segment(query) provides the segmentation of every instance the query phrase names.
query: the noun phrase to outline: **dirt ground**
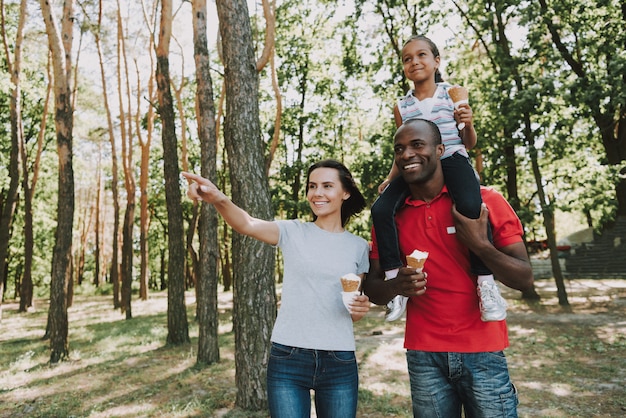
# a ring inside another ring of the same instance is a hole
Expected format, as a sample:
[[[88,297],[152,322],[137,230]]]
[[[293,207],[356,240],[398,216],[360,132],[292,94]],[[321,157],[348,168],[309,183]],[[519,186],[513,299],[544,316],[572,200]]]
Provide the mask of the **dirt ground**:
[[[46,321],[45,303],[39,303],[40,310],[19,316],[15,301],[6,303],[0,338],[0,417],[60,417],[70,416],[96,418],[115,417],[246,417],[254,415],[235,414],[234,347],[231,318],[232,292],[219,292],[220,332],[223,339],[220,362],[200,371],[195,368],[194,346],[165,347],[167,295],[163,292],[151,295],[149,301],[135,302],[133,309],[134,321],[127,321],[110,306],[110,297],[79,296],[70,310],[72,360],[54,367],[45,365],[49,357],[47,344],[40,340]],[[508,321],[511,346],[506,352],[512,378],[519,391],[519,417],[625,417],[626,411],[626,280],[566,280],[569,307],[559,306],[554,279],[536,280],[536,290],[542,299],[532,302],[522,300],[519,292],[500,287],[509,304]],[[382,307],[373,307],[366,317],[355,325],[360,373],[360,393],[358,418],[411,417],[409,385],[403,346],[404,319],[387,324]],[[187,302],[190,318],[195,308],[194,292],[187,292]],[[197,328],[193,326],[192,340],[197,340]]]

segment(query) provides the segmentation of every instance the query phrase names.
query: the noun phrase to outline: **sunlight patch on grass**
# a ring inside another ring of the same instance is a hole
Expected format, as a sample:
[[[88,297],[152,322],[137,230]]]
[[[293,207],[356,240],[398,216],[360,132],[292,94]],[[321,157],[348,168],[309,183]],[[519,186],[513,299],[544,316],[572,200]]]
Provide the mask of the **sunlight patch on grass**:
[[[148,412],[157,408],[157,405],[145,402],[138,403],[129,405],[128,404],[118,405],[102,405],[106,407],[104,411],[95,411],[87,415],[91,418],[100,418],[117,417],[121,418],[128,417],[128,418],[146,416]]]
[[[508,324],[509,334],[514,335],[517,337],[527,337],[532,336],[537,334],[537,330],[534,328],[525,328],[519,325],[514,325]]]
[[[36,365],[34,358],[36,354],[34,351],[30,350],[18,356],[15,361],[11,362],[9,369],[10,372],[15,372],[20,371],[27,370]]]
[[[234,353],[234,334],[232,330],[232,294],[220,293],[220,313],[219,332],[220,362],[209,365],[196,365],[198,326],[193,320],[195,306],[188,305],[190,344],[167,346],[167,293],[158,292],[145,301],[133,300],[133,319],[127,320],[119,311],[112,309],[112,296],[77,296],[71,309],[69,329],[70,359],[54,367],[49,366],[49,341],[41,341],[47,318],[47,302],[35,302],[40,311],[17,313],[18,305],[12,301],[4,305],[3,331],[0,335],[0,416],[31,417],[146,417],[253,417],[246,411],[237,411],[234,405],[236,395]],[[511,346],[506,352],[513,380],[520,390],[520,418],[590,416],[622,416],[626,408],[623,383],[626,379],[624,351],[626,347],[626,281],[568,281],[571,306],[566,309],[559,305],[555,294],[546,292],[548,282],[537,284],[542,299],[534,304],[520,300],[519,292],[504,290],[510,303],[509,327]],[[358,417],[411,417],[410,389],[403,345],[405,321],[384,322],[384,307],[373,306],[365,318],[355,324],[360,383]],[[193,292],[188,292],[187,301],[193,300]]]
[[[597,332],[599,337],[604,341],[609,344],[616,345],[617,347],[626,348],[626,321],[616,322],[617,323],[608,324],[602,327],[598,328]]]
[[[407,373],[406,357],[403,347],[403,339],[398,338],[385,342],[381,342],[377,348],[368,356],[368,366],[374,369],[383,368],[387,371],[395,371],[399,373]]]

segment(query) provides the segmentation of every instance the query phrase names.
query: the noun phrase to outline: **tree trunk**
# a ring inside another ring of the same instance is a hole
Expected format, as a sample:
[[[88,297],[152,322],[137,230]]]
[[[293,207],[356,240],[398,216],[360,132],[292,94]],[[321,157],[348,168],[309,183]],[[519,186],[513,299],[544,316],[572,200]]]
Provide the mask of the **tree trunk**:
[[[101,80],[103,88],[103,99],[107,120],[107,130],[111,147],[111,177],[112,202],[114,211],[113,217],[112,255],[109,279],[113,286],[113,304],[115,309],[120,308],[119,291],[119,235],[120,213],[118,182],[118,165],[116,145],[114,130],[110,106],[108,100],[108,95],[106,77],[104,69],[104,59],[100,39],[102,28],[102,0],[99,1],[98,29],[95,34],[95,38],[99,61]]]
[[[27,186],[28,181],[26,176],[24,182],[24,241],[24,273],[21,284],[20,293],[20,299],[19,312],[27,312],[29,308],[33,306],[33,293],[32,270],[33,251],[34,247],[33,222],[32,195],[32,190]]]
[[[84,207],[80,229],[80,245],[75,255],[76,262],[75,263],[75,274],[76,280],[79,286],[82,285],[84,277],[85,261],[86,255],[87,237],[91,228],[94,212],[94,206]],[[86,196],[85,201],[91,201],[91,196]]]
[[[14,58],[11,63],[9,48],[5,48],[6,58],[11,77],[12,87],[9,108],[11,131],[10,135],[11,141],[10,160],[8,170],[10,179],[7,194],[3,196],[4,200],[0,206],[1,210],[0,219],[0,318],[1,320],[2,303],[4,291],[4,285],[7,280],[8,269],[6,267],[11,231],[11,226],[17,203],[20,180],[20,159],[22,155],[23,131],[21,109],[21,88],[20,83],[23,30],[27,16],[26,0],[21,0],[20,14],[16,36]],[[5,47],[7,45],[7,36],[3,26],[2,33]]]
[[[231,245],[232,241],[230,237],[231,228],[223,221],[221,245],[218,247],[222,277],[223,291],[230,291],[232,287],[232,271],[231,254],[232,256]],[[228,170],[226,166],[222,172],[223,173],[217,173],[221,190],[226,190],[226,174]],[[223,150],[222,155],[222,161],[227,161],[227,156],[224,148]],[[216,121],[216,132],[219,132],[218,128],[219,122],[219,112]],[[222,90],[220,100],[225,94],[224,88]]]
[[[32,200],[36,189],[42,152],[47,124],[49,105],[52,87],[52,83],[48,83],[46,91],[37,142],[37,148],[34,163],[32,168],[33,180],[29,183],[28,155],[27,157],[25,144],[22,144],[22,165],[24,197],[24,238],[25,242],[24,255],[25,259],[24,264],[24,274],[21,285],[20,298],[20,312],[26,312],[29,308],[33,307],[33,296],[32,265],[34,245],[34,233]],[[47,70],[48,80],[52,80],[50,65],[50,60],[48,60]]]
[[[141,98],[139,94],[137,97],[136,129],[141,149],[140,178],[140,282],[139,296],[141,300],[148,300],[148,281],[150,273],[149,268],[149,239],[150,216],[148,203],[148,186],[150,162],[150,151],[154,129],[154,123],[155,115],[153,106],[149,106],[146,117],[146,139],[144,140],[141,134],[140,102]],[[148,96],[152,104],[155,100],[154,81],[154,74],[152,71],[148,81]],[[149,50],[153,52],[154,44],[154,37],[150,36]],[[153,55],[150,53],[150,68],[154,69]],[[139,86],[139,68],[136,63],[138,86],[137,90],[140,91]]]
[[[176,131],[174,109],[170,87],[169,64],[169,44],[171,36],[172,14],[172,0],[163,0],[161,4],[161,15],[158,46],[157,47],[157,64],[156,77],[158,89],[159,111],[163,126],[162,133],[164,174],[165,180],[166,203],[168,214],[168,328],[167,344],[173,344],[189,343],[188,323],[185,305],[184,237],[181,202]]]
[[[559,304],[568,305],[567,295],[563,281],[563,275],[557,258],[554,213],[553,205],[547,202],[543,186],[543,182],[538,160],[537,150],[535,146],[535,135],[532,128],[531,115],[526,111],[521,114],[523,121],[523,130],[531,161],[532,169],[542,210],[543,221],[546,232],[551,254],[552,270],[556,281]],[[513,58],[509,45],[504,26],[505,19],[503,15],[504,7],[496,7],[496,17],[495,22],[499,40],[498,47],[506,62],[520,62]],[[517,168],[513,146],[507,146],[507,172],[509,177],[507,181],[507,188],[515,193],[510,196],[515,209],[519,209],[520,201],[517,191]],[[517,66],[512,65],[510,71],[518,92],[524,91],[525,87]],[[536,300],[540,298],[533,285],[532,289],[526,291],[521,295],[527,299]],[[513,138],[512,132],[505,132],[506,138]]]
[[[186,282],[189,287],[193,287],[196,292],[196,299],[198,296],[198,289],[197,285],[200,266],[199,267],[200,262],[198,253],[194,250],[193,243],[194,237],[198,227],[200,214],[200,205],[194,201],[192,209],[191,217],[188,221],[188,229],[186,233],[186,246],[189,262],[186,267]]]
[[[57,226],[52,261],[49,320],[51,356],[49,361],[54,364],[66,358],[69,352],[68,333],[67,299],[68,285],[71,278],[71,255],[74,208],[74,183],[72,157],[73,110],[71,104],[71,84],[70,80],[71,68],[72,15],[73,0],[65,0],[63,6],[62,33],[59,33],[55,15],[48,1],[40,0],[41,7],[51,52],[54,72],[55,108],[55,123],[59,164],[58,185]]]
[[[122,259],[121,268],[122,274],[121,293],[122,299],[121,310],[125,315],[126,319],[132,319],[131,299],[132,293],[132,281],[133,245],[133,236],[134,214],[135,206],[133,193],[132,200],[129,198],[126,206],[126,210],[124,219],[123,230]]]
[[[180,122],[181,164],[183,171],[189,171],[187,131],[187,127],[183,94],[184,89],[187,83],[184,74],[184,55],[181,50],[181,74],[183,74],[180,84],[178,88],[172,84],[176,101],[177,109]],[[197,296],[197,273],[199,261],[198,256],[192,244],[198,222],[199,214],[198,202],[194,202],[192,213],[192,217],[189,222],[189,227],[186,234],[186,248],[191,264],[185,266],[186,280],[187,288],[192,287],[196,290],[196,298]]]
[[[300,96],[298,126],[298,135],[296,149],[296,156],[294,164],[294,171],[291,186],[291,201],[298,202],[301,195],[302,171],[302,162],[304,146],[305,125],[306,121],[304,116],[307,97],[308,73],[308,65],[304,65],[304,67],[299,79]],[[290,219],[297,219],[299,216],[299,205],[293,205],[290,215]],[[308,62],[309,58],[308,53],[307,56],[303,58]]]
[[[506,140],[507,142],[503,144],[506,174],[506,182],[507,196],[509,202],[516,213],[520,213],[521,208],[521,204],[518,191],[518,170],[515,152],[515,145],[514,140]],[[503,73],[504,65],[500,62],[510,63],[517,62],[512,56],[504,25],[504,20],[502,14],[502,7],[495,7],[495,17],[491,21],[494,26],[491,29],[492,33],[497,33],[498,36],[495,41],[497,56],[502,56],[504,59],[491,59],[489,60],[495,73]],[[523,85],[517,67],[513,66],[506,71],[511,73],[509,75],[518,86],[518,91],[523,91]],[[537,292],[533,284],[532,288],[522,291],[522,298],[528,300],[539,300],[540,296]],[[503,126],[502,138],[514,138],[515,136],[513,132],[512,125]],[[532,130],[527,129],[525,132],[529,138],[532,136]],[[507,89],[508,84],[504,83],[503,89]],[[537,176],[541,175],[537,166]],[[481,41],[484,38],[480,36]]]
[[[530,124],[528,124],[526,129],[527,137],[527,143],[531,160],[533,173],[537,187],[537,191],[540,205],[542,210],[543,222],[546,233],[552,268],[552,270],[557,288],[557,293],[559,305],[564,306],[569,306],[568,298],[564,282],[563,274],[558,259],[558,254],[556,240],[554,213],[554,204],[548,203],[543,186],[544,183],[540,171],[537,158],[537,151],[534,141],[534,137],[530,131]]]
[[[126,319],[132,319],[131,303],[133,271],[133,241],[135,201],[135,186],[133,160],[131,104],[128,64],[125,43],[125,35],[122,20],[119,0],[118,1],[117,18],[118,72],[118,92],[120,112],[120,124],[122,140],[122,157],[126,194],[126,208],[122,232],[121,293],[121,311],[126,314]],[[125,108],[123,91],[126,93],[126,112]]]
[[[94,260],[94,274],[93,283],[96,288],[100,286],[101,266],[102,257],[101,254],[101,229],[103,192],[102,171],[102,154],[101,145],[99,142],[98,147],[99,154],[98,158],[97,175],[96,185],[97,189],[96,193],[95,214],[95,222],[94,229],[95,237]]]
[[[160,252],[160,271],[159,275],[160,283],[160,290],[165,290],[167,287],[166,277],[167,263],[165,255],[165,249],[161,249]]]
[[[150,126],[147,141],[141,145],[141,161],[140,184],[140,279],[140,286],[139,295],[141,300],[148,300],[148,281],[150,273],[149,266],[149,237],[150,217],[148,203],[148,194],[149,162],[152,131],[152,126]],[[149,125],[153,124],[154,118],[151,114],[151,109],[148,116]]]
[[[274,51],[275,45],[275,29],[276,25],[275,6],[276,0],[262,0],[264,18],[266,23],[265,30],[265,39],[263,51],[256,63],[256,68],[259,73],[264,69],[268,62],[270,63],[270,72],[273,90],[276,102],[276,110],[272,135],[272,139],[268,148],[268,152],[265,164],[265,175],[268,176],[274,156],[276,150],[280,139],[282,111],[282,102],[275,65],[275,55]]]
[[[211,364],[219,361],[217,289],[218,279],[218,249],[217,232],[218,218],[214,205],[202,204],[200,208],[200,219],[198,229],[200,244],[199,256],[200,260],[197,275],[197,314],[199,330],[197,364]],[[207,13],[206,0],[192,0],[192,15],[194,39],[194,55],[197,81],[196,100],[198,134],[201,145],[201,175],[206,178],[215,179],[216,175],[217,141],[215,117],[215,104],[213,98],[213,88],[210,70],[210,61],[207,37]]]
[[[245,0],[220,0],[216,2],[219,19],[224,59],[226,95],[226,117],[224,127],[225,145],[228,151],[233,200],[255,217],[272,220],[272,207],[267,179],[265,175],[263,149],[260,131],[258,100],[258,76],[256,69],[248,11]],[[237,394],[236,405],[244,409],[259,410],[266,407],[267,402],[265,383],[266,367],[269,355],[269,340],[276,313],[276,301],[274,275],[274,248],[244,235],[233,234],[234,295],[233,322],[235,333],[235,353]]]
[[[275,64],[275,55],[272,51],[270,63],[270,69],[272,82],[272,86],[276,102],[276,110],[274,122],[274,129],[266,162],[266,176],[269,176],[269,173],[276,149],[277,149],[280,137],[280,131],[282,115],[282,98],[279,87]]]

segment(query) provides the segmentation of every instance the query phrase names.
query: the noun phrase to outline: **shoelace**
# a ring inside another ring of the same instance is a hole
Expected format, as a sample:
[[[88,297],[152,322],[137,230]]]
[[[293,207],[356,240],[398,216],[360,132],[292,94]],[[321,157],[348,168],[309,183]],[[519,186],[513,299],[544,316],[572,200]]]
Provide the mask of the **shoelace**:
[[[481,297],[483,300],[483,302],[495,302],[496,300],[495,293],[492,288],[491,286],[482,286],[481,289]]]

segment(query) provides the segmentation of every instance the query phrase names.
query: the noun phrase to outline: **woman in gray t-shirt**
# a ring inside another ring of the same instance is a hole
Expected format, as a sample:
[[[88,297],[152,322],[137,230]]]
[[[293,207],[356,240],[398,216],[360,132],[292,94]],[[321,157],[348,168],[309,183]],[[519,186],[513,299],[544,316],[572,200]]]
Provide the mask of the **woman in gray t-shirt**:
[[[352,323],[364,317],[371,305],[366,295],[355,296],[348,312],[342,302],[340,277],[348,273],[355,273],[363,278],[369,267],[369,247],[365,240],[348,232],[344,228],[349,218],[364,209],[365,201],[347,168],[335,160],[325,160],[310,166],[307,176],[307,199],[314,216],[313,222],[302,222],[298,220],[270,221],[254,218],[233,203],[211,181],[190,173],[182,173],[185,178],[192,180],[187,193],[190,198],[212,203],[224,219],[235,231],[281,248],[284,261],[284,273],[281,305],[271,337],[272,344],[267,372],[268,401],[271,417],[286,418],[310,416],[311,390],[315,391],[316,413],[318,417],[355,417],[358,393],[358,372]]]

